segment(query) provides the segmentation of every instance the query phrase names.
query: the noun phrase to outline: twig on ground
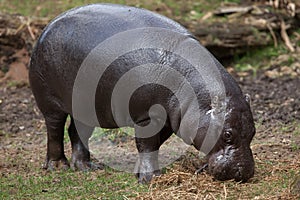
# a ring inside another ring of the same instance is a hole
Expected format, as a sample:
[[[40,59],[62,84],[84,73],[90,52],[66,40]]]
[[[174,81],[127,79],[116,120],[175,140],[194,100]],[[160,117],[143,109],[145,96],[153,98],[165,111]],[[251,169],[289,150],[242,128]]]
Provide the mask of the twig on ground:
[[[285,44],[290,51],[292,52],[296,51],[295,50],[293,46],[290,41],[290,40],[286,31],[288,28],[285,23],[284,20],[281,20],[281,36],[285,43]]]
[[[276,48],[278,45],[277,39],[275,34],[272,28],[268,22],[266,25],[269,30],[274,42],[274,47]]]

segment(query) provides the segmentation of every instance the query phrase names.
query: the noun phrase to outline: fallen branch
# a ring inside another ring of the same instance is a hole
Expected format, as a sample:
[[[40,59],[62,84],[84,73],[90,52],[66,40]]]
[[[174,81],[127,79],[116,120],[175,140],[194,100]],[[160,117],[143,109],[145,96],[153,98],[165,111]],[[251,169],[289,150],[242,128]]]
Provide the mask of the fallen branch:
[[[291,43],[287,33],[287,29],[292,30],[300,26],[300,6],[296,3],[290,3],[285,6],[280,6],[276,9],[270,10],[266,9],[267,5],[265,4],[254,4],[250,6],[242,7],[229,7],[225,8],[223,7],[214,12],[215,18],[205,21],[211,14],[204,15],[203,19],[197,24],[192,27],[193,32],[200,42],[210,50],[218,59],[229,58],[238,54],[243,54],[251,49],[260,48],[264,46],[273,45],[278,48],[279,42],[278,37],[281,37],[287,47],[292,52],[296,51]],[[222,17],[217,17],[215,16],[226,15],[226,23]]]
[[[287,33],[286,31],[288,28],[285,23],[283,19],[281,22],[281,36],[285,43],[285,44],[290,51],[293,52],[295,51],[295,49],[291,43]]]
[[[278,45],[277,39],[275,34],[272,28],[268,22],[266,25],[269,30],[274,42],[274,47],[277,47]]]
[[[222,15],[236,13],[246,13],[252,10],[253,8],[252,6],[248,6],[246,7],[222,7],[217,9],[214,13],[216,15]]]

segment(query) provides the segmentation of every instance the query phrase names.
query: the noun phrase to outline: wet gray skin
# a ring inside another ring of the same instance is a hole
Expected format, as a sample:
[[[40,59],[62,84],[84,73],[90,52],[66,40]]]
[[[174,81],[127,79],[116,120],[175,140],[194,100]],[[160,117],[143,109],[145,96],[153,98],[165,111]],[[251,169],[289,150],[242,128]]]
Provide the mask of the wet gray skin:
[[[88,146],[88,140],[97,124],[87,124],[75,117],[72,108],[72,92],[77,73],[86,57],[96,46],[112,36],[129,30],[153,27],[171,31],[185,37],[186,41],[197,42],[189,31],[177,23],[167,18],[146,10],[125,6],[106,4],[97,4],[74,9],[59,16],[46,27],[35,47],[32,54],[29,72],[30,84],[38,106],[44,116],[47,129],[47,154],[44,169],[53,170],[59,166],[66,168],[70,167],[81,170],[87,170],[94,167],[90,159],[90,154]],[[235,80],[228,74],[221,64],[216,61],[216,67],[222,78],[226,92],[226,116],[223,130],[220,137],[208,155],[208,171],[218,180],[234,179],[238,181],[247,181],[254,174],[254,162],[250,147],[250,143],[255,133],[254,125],[248,97],[245,97]],[[148,124],[151,120],[148,112],[152,105],[157,104],[161,105],[165,108],[167,119],[163,127],[157,134],[147,138],[135,138],[140,158],[137,174],[139,182],[149,182],[154,174],[158,174],[157,161],[157,154],[146,154],[150,152],[158,152],[160,147],[173,133],[177,133],[182,120],[183,115],[188,117],[187,123],[194,120],[193,115],[187,116],[193,108],[190,103],[190,96],[186,96],[180,106],[174,97],[174,93],[167,88],[154,84],[148,84],[138,89],[132,96],[130,100],[130,116],[122,112],[117,113],[122,120],[122,126],[134,126],[132,122],[128,123],[130,118],[138,125],[142,127]],[[199,113],[209,113],[212,109],[211,100],[200,72],[194,69],[189,62],[179,57],[175,54],[158,48],[137,48],[121,56],[111,63],[99,81],[96,94],[90,98],[95,98],[95,109],[100,126],[104,128],[116,128],[120,127],[115,121],[111,105],[112,92],[118,80],[127,72],[135,67],[153,62],[154,66],[164,64],[186,77],[195,92],[200,107]],[[211,115],[200,116],[199,123],[194,140],[186,142],[193,145],[200,150],[211,119]],[[72,147],[72,156],[70,164],[65,155],[63,142],[65,122],[68,115],[72,116],[68,130]],[[143,82],[147,78],[147,74],[135,77],[137,81]],[[154,121],[160,121],[160,113],[154,113]],[[190,138],[183,132],[177,135],[183,138]],[[109,54],[98,55],[105,60]],[[136,135],[144,134],[136,128]],[[209,78],[214,78],[215,74],[208,74]],[[206,62],[205,57],[199,57],[203,59],[201,64]],[[88,77],[84,80],[90,81]],[[84,133],[80,135],[80,131]]]

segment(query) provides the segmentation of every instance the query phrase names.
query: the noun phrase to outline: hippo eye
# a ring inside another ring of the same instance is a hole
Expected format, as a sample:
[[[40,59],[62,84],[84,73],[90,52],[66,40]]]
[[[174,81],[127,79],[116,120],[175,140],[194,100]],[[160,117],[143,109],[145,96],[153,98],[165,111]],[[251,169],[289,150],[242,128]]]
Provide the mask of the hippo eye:
[[[232,138],[232,131],[230,130],[226,130],[224,133],[224,139],[227,141],[225,142],[230,142]]]

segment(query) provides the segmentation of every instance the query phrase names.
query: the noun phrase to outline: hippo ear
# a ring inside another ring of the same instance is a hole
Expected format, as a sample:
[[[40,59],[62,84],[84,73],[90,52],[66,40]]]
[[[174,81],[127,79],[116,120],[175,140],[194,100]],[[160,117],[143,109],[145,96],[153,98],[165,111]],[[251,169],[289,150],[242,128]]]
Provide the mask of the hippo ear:
[[[251,96],[249,94],[245,94],[245,96],[244,97],[246,102],[250,105],[251,103]]]

